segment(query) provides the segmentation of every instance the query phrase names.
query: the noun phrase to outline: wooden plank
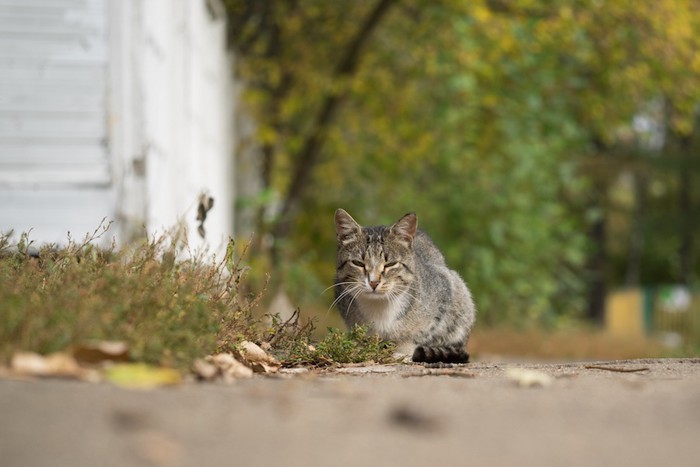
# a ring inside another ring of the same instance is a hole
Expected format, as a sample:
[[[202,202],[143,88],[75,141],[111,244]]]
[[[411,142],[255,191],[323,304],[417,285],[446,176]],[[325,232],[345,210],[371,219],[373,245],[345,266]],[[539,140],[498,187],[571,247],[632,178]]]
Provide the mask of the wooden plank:
[[[36,85],[35,92],[20,90],[16,90],[11,94],[9,86],[0,85],[0,95],[9,96],[4,100],[0,102],[0,115],[9,115],[21,117],[23,112],[39,114],[44,112],[48,114],[67,111],[98,112],[103,113],[106,106],[106,96],[95,87],[86,88],[83,92],[59,86],[46,86]]]
[[[60,165],[68,166],[73,165],[82,165],[88,163],[107,163],[103,152],[95,149],[100,143],[94,140],[83,142],[75,141],[71,142],[65,142],[59,145],[50,143],[44,145],[32,140],[31,144],[23,144],[0,142],[0,152],[2,156],[0,160],[0,167],[7,168],[12,166],[49,164],[53,166]]]
[[[106,134],[106,123],[105,118],[98,114],[93,116],[88,114],[87,118],[83,118],[66,115],[56,117],[40,115],[31,115],[24,118],[20,113],[10,117],[0,115],[0,141],[14,139],[34,139],[38,140],[58,138],[82,138],[99,137]]]
[[[44,186],[109,186],[111,179],[109,168],[106,164],[102,165],[89,164],[82,166],[73,166],[69,167],[45,165],[37,167],[26,168],[18,167],[15,170],[3,168],[0,172],[0,186],[18,186],[35,185],[40,184]]]
[[[22,15],[14,15],[4,14],[0,9],[0,37],[18,37],[39,36],[37,37],[49,36],[53,37],[57,35],[73,35],[81,33],[96,35],[100,35],[104,33],[104,18],[98,15],[82,17],[68,22],[63,15],[26,16]]]
[[[30,188],[4,187],[0,186],[0,231],[5,232],[13,229],[16,235],[32,230],[30,238],[43,242],[66,242],[68,230],[75,239],[82,239],[86,233],[94,231],[104,217],[113,220],[116,216],[114,198],[114,193],[101,187],[47,188],[42,189]],[[112,240],[109,235],[106,241]]]
[[[72,11],[98,11],[100,12],[105,10],[105,2],[102,0],[10,0],[0,0],[0,9],[3,13],[20,14],[24,14],[34,16],[44,14],[58,14],[67,10]]]
[[[0,66],[3,71],[0,77],[0,180],[1,186],[34,185],[103,185],[109,183],[111,178],[107,146],[107,121],[106,83],[108,46],[106,0],[0,0]]]
[[[66,60],[80,60],[105,61],[107,51],[104,37],[92,37],[85,35],[69,40],[54,40],[35,37],[25,39],[5,38],[0,42],[0,58],[40,58],[49,63]]]
[[[3,71],[0,75],[0,90],[3,85],[10,84],[14,87],[33,88],[38,85],[47,86],[52,85],[67,86],[81,88],[92,83],[97,87],[104,89],[106,77],[106,63],[69,63],[65,62],[47,66],[38,60],[19,59],[21,60],[0,59],[0,67]]]

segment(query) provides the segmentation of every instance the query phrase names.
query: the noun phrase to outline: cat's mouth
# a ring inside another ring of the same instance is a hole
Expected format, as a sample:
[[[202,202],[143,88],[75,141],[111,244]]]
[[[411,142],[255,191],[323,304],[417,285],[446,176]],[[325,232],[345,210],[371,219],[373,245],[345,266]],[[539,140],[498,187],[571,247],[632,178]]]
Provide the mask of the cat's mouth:
[[[364,290],[365,291],[364,295],[368,297],[375,298],[384,298],[386,295],[386,291],[382,289],[379,288],[373,289],[369,287]]]

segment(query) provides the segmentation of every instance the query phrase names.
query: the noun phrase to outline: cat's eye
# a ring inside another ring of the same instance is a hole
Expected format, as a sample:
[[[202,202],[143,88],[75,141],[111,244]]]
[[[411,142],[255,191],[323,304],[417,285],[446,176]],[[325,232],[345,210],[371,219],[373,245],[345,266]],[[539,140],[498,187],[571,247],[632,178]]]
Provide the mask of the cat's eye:
[[[385,263],[384,268],[391,268],[397,265],[399,263],[397,262],[387,262],[389,263]]]
[[[358,267],[364,268],[365,264],[363,262],[355,260],[354,261],[353,259],[352,264]]]

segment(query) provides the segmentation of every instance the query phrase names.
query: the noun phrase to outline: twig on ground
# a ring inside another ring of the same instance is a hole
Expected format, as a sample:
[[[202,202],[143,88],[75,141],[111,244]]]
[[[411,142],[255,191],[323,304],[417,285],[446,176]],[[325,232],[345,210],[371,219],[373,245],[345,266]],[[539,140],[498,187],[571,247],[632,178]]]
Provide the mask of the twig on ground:
[[[615,372],[626,373],[633,373],[645,371],[649,371],[649,367],[627,368],[613,367],[609,366],[597,365],[584,365],[584,368],[589,369],[595,369]]]

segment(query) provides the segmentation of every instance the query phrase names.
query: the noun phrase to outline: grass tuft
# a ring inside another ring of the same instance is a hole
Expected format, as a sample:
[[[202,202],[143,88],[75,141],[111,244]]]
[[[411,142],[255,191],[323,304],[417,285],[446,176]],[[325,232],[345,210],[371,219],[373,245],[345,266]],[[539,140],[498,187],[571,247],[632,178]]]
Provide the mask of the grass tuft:
[[[348,331],[344,332],[334,328],[328,328],[328,332],[324,339],[317,343],[313,343],[311,336],[314,331],[313,321],[308,320],[303,324],[299,324],[299,309],[288,321],[281,323],[273,318],[270,337],[269,341],[276,355],[287,367],[305,365],[322,366],[334,364],[370,362],[381,363],[388,363],[396,361],[393,356],[394,347],[392,343],[381,340],[378,336],[369,333],[366,327],[356,325]]]
[[[182,233],[176,230],[127,248],[117,249],[114,243],[107,248],[96,245],[111,227],[103,222],[94,232],[78,242],[69,237],[67,246],[46,245],[37,249],[25,232],[12,244],[11,233],[0,235],[0,360],[7,361],[16,350],[27,350],[48,354],[92,341],[109,340],[125,341],[129,346],[131,358],[136,361],[187,370],[195,359],[217,352],[232,351],[243,340],[269,344],[271,351],[287,366],[361,362],[366,361],[385,362],[391,360],[392,347],[367,333],[365,328],[357,327],[345,333],[332,328],[324,339],[314,346],[312,342],[313,322],[300,323],[298,309],[292,319],[283,322],[276,315],[263,320],[254,318],[253,310],[259,305],[266,287],[259,293],[250,292],[245,278],[249,268],[242,263],[248,248],[237,254],[235,241],[230,240],[223,258],[217,259],[193,254],[186,249]]]
[[[167,234],[144,242],[133,248],[117,250],[114,244],[107,248],[98,247],[94,243],[108,231],[109,225],[102,225],[81,243],[70,239],[66,247],[50,245],[35,249],[27,234],[22,234],[16,245],[11,242],[10,234],[0,235],[0,307],[3,316],[0,325],[0,357],[6,360],[17,349],[49,353],[91,340],[120,340],[129,343],[133,360],[181,368],[189,366],[193,359],[213,352],[216,348],[234,345],[236,340],[254,337],[256,330],[250,312],[259,299],[259,295],[247,296],[239,293],[246,270],[241,265],[241,258],[235,255],[235,243],[231,239],[225,257],[219,261],[209,261],[200,256],[176,261],[184,248],[180,235]]]

